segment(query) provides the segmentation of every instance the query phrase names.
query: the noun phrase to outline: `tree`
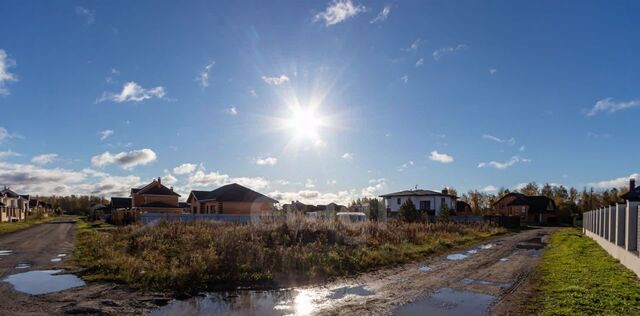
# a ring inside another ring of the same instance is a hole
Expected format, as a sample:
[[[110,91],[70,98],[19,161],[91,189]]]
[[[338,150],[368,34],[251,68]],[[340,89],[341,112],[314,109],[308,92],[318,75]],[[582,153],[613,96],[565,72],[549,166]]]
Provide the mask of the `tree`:
[[[437,216],[436,219],[437,222],[440,222],[445,223],[450,221],[451,214],[451,210],[446,204],[442,204],[440,211]]]
[[[369,201],[369,216],[370,220],[375,221],[379,221],[380,201],[374,198]]]
[[[409,199],[408,199],[400,206],[398,214],[399,219],[406,222],[418,222],[422,221],[423,218],[421,213],[417,210],[413,202]]]
[[[539,194],[539,189],[538,185],[534,182],[531,182],[527,184],[520,189],[520,193],[527,195],[533,196]]]

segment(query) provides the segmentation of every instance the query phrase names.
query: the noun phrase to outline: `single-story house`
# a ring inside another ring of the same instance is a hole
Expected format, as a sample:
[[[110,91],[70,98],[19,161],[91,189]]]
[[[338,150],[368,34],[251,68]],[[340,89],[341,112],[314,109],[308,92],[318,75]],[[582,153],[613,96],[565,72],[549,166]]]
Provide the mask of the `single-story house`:
[[[508,193],[493,204],[493,209],[501,215],[514,216],[520,216],[523,223],[536,224],[553,223],[557,221],[557,206],[553,200],[545,196],[529,196],[519,193]]]
[[[380,196],[384,201],[387,212],[391,217],[395,217],[397,215],[400,208],[407,200],[411,200],[417,209],[426,213],[431,216],[437,215],[444,205],[454,212],[457,198],[455,195],[449,194],[449,190],[445,188],[441,192],[421,189],[408,190],[386,194]]]
[[[187,201],[191,208],[191,212],[195,214],[229,214],[244,215],[262,213],[270,213],[273,209],[274,204],[278,203],[278,201],[260,193],[238,184],[232,183],[221,187],[211,191],[191,191]]]
[[[157,178],[142,188],[131,188],[131,208],[141,212],[158,213],[182,213],[183,209],[180,207],[178,199],[180,195],[174,191],[172,187],[168,188],[161,183],[161,178]]]

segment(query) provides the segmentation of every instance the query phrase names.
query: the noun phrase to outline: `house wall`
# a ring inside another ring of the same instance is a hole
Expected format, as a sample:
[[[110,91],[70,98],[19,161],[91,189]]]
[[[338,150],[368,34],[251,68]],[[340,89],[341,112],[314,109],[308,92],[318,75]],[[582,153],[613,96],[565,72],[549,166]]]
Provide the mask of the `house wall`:
[[[155,213],[164,213],[181,214],[183,209],[181,208],[171,208],[153,207],[143,207],[138,209],[142,212]]]
[[[445,199],[445,204],[451,209],[455,209],[454,200],[451,196],[438,195],[433,196],[397,196],[389,197],[385,198],[385,207],[391,211],[389,212],[396,213],[399,211],[400,206],[404,203],[410,198],[418,210],[420,206],[420,201],[431,201],[431,210],[435,210],[437,215],[442,207],[441,198]],[[398,198],[400,199],[400,203],[397,202]]]
[[[139,194],[141,195],[135,194],[132,198],[133,204],[133,208],[138,206],[143,205],[154,202],[160,202],[168,204],[173,206],[178,207],[178,196],[172,195],[161,195]]]

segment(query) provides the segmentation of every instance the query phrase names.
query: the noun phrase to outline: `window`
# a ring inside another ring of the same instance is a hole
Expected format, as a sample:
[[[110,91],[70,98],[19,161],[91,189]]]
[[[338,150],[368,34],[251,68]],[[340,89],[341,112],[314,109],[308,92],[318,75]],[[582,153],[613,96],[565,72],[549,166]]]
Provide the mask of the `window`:
[[[397,204],[400,205],[401,203],[401,198],[397,198]]]
[[[429,210],[431,209],[430,202],[432,201],[420,201],[419,209],[424,211],[425,210]]]
[[[223,202],[219,201],[221,202],[218,202],[218,208],[217,213],[222,213],[223,211]]]
[[[445,198],[443,198],[445,197],[441,198],[441,208],[444,204],[445,206]]]

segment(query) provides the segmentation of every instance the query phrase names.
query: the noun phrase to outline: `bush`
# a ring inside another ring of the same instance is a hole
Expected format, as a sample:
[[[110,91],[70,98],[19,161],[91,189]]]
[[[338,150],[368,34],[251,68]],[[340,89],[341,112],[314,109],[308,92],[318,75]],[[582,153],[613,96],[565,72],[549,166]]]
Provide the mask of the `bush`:
[[[437,222],[446,223],[450,221],[451,217],[451,209],[445,204],[444,203],[441,207],[440,211],[437,216],[436,219]]]
[[[398,218],[403,221],[408,222],[419,222],[423,221],[423,216],[421,212],[417,210],[415,206],[411,200],[407,199],[401,206],[398,213]]]

